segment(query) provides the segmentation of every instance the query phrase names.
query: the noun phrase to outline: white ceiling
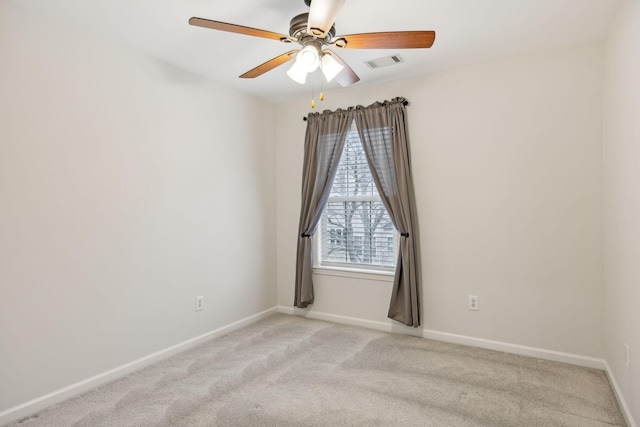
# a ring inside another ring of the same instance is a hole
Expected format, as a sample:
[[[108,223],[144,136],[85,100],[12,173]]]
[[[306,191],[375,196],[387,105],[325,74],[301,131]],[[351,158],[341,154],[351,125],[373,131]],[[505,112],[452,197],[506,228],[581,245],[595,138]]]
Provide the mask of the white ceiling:
[[[409,30],[436,30],[436,41],[431,49],[383,50],[343,50],[338,52],[362,79],[355,86],[411,77],[437,71],[536,51],[556,48],[604,38],[620,0],[347,0],[335,23],[337,35],[367,32]],[[290,45],[271,40],[205,29],[188,25],[188,19],[194,16],[237,24],[287,34],[291,17],[309,10],[301,0],[50,0],[16,0],[15,2],[64,25],[73,26],[111,39],[174,65],[211,78],[227,86],[276,102],[310,94],[310,85],[298,85],[285,75],[289,65],[281,66],[253,80],[237,78],[240,74],[290,49]],[[398,53],[406,62],[386,68],[370,69],[363,62]]]

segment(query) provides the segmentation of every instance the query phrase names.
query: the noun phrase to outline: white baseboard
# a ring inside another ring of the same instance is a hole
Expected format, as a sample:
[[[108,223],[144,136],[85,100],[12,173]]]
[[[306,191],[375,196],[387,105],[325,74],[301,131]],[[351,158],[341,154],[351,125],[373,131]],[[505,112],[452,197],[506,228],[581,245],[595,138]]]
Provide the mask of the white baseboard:
[[[548,350],[466,336],[447,333],[419,328],[412,328],[404,326],[390,320],[389,323],[355,318],[301,309],[278,306],[278,313],[293,314],[309,318],[369,328],[389,332],[398,332],[430,339],[483,348],[547,360],[560,362],[604,370],[606,365],[605,360],[579,355]]]
[[[267,316],[277,312],[278,308],[274,307],[193,338],[107,371],[78,382],[24,403],[0,412],[0,426],[5,424],[23,418],[54,404],[78,395],[89,390],[112,381],[151,364],[196,346],[208,340],[221,336],[248,325],[254,323]]]
[[[605,370],[605,360],[597,358],[562,352],[502,342],[472,337],[423,329],[423,337],[443,341],[498,351],[552,361],[565,363],[602,370]]]
[[[624,417],[628,427],[638,427],[638,425],[635,421],[631,413],[631,411],[625,400],[621,390],[613,373],[608,363],[605,360],[605,371],[612,385],[613,390],[615,394]]]
[[[395,332],[395,326],[390,322],[388,323],[368,320],[357,318],[325,313],[292,307],[288,307],[278,306],[278,313],[302,316],[311,319],[322,320],[346,325],[357,326],[388,332]],[[409,330],[408,333],[413,329],[419,336],[422,330],[405,327]],[[406,328],[401,325],[400,328]]]

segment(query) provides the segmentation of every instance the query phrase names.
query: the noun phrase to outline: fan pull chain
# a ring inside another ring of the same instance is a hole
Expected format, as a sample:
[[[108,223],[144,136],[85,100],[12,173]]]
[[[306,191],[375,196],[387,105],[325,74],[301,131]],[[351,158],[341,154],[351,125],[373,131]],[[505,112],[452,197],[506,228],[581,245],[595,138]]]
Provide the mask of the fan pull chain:
[[[314,91],[315,86],[313,80],[311,83],[311,108],[315,108],[315,89]],[[319,99],[320,101],[324,101],[323,83],[322,76],[320,76],[320,88]]]
[[[311,108],[315,108],[314,90],[314,86],[312,81],[311,86]]]

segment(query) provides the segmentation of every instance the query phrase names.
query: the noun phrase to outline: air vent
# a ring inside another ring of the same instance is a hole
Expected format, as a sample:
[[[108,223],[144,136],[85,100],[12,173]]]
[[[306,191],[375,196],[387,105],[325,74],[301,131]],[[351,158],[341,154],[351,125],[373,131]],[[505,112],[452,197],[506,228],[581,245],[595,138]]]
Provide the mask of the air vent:
[[[397,54],[391,56],[380,58],[369,61],[365,61],[365,63],[369,68],[374,69],[399,64],[405,61]]]

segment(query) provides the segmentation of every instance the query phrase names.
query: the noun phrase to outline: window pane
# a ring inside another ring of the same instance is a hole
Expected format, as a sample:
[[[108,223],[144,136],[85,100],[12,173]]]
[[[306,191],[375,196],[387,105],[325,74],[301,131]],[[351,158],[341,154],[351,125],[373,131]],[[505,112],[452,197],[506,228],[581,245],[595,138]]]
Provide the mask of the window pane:
[[[374,196],[379,199],[379,196],[369,169],[361,142],[356,131],[350,131],[347,135],[343,152],[333,185],[331,193],[331,196],[355,196],[359,195]]]
[[[321,233],[324,238],[322,244],[323,262],[350,263],[393,267],[396,261],[395,250],[395,229],[381,201],[351,201],[333,202],[327,204],[323,217]]]

